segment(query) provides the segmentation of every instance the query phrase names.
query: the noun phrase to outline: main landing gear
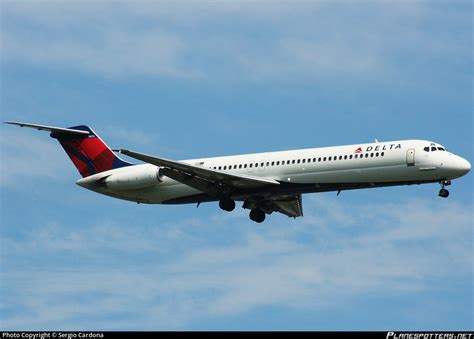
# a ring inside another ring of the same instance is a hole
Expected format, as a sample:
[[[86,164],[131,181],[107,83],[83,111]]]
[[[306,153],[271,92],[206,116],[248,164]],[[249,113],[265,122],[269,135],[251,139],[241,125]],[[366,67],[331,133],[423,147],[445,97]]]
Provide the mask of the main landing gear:
[[[256,222],[258,223],[262,223],[265,219],[265,213],[261,210],[257,208],[250,210],[249,216],[251,220]]]
[[[234,200],[233,200],[229,198],[224,198],[219,201],[219,207],[224,210],[230,212],[234,210],[236,205]]]
[[[442,188],[440,190],[438,195],[443,198],[447,198],[449,195],[449,191],[443,187],[451,185],[451,181],[447,180],[444,180],[440,182]]]
[[[249,208],[251,209],[249,215],[250,219],[255,222],[260,223],[264,221],[266,216],[264,211],[261,209],[255,206],[245,206],[245,202],[244,204],[244,208]],[[232,199],[228,198],[224,198],[219,201],[219,207],[223,210],[230,212],[234,210],[236,205],[235,201]]]

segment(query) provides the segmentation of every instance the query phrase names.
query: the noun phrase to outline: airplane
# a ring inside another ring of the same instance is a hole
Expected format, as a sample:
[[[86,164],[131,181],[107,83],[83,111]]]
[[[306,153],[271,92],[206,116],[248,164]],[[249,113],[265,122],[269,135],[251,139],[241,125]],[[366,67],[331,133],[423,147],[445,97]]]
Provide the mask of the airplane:
[[[251,220],[260,223],[275,211],[294,218],[303,216],[302,194],[335,191],[338,195],[341,191],[359,189],[418,184],[438,183],[442,186],[438,195],[446,199],[450,192],[444,187],[451,185],[451,181],[468,173],[472,167],[468,161],[450,152],[443,146],[434,142],[422,140],[406,140],[360,144],[343,146],[304,149],[185,160],[172,160],[123,149],[112,151],[90,127],[83,125],[65,128],[11,121],[4,123],[51,132],[50,137],[58,140],[83,178],[75,183],[92,191],[112,197],[138,203],[155,204],[199,204],[218,200],[220,209],[230,212],[235,209],[236,201],[243,202],[242,207],[250,210],[249,216]],[[116,152],[144,162],[143,164],[133,164],[120,158]]]

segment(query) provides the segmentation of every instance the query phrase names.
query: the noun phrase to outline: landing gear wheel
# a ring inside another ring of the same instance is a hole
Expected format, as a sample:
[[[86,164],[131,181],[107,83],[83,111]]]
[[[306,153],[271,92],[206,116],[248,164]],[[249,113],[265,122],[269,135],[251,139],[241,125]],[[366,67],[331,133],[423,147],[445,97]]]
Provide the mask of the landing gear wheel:
[[[443,198],[447,198],[449,195],[449,191],[446,189],[442,188],[439,192],[439,196]]]
[[[262,210],[258,209],[252,209],[249,214],[250,219],[258,223],[262,223],[265,219],[265,214]]]
[[[451,185],[451,181],[449,180],[442,180],[441,182],[440,180],[441,189],[438,195],[443,198],[447,198],[449,196],[449,192],[446,188],[445,190],[445,186],[447,186]]]
[[[219,207],[224,210],[230,212],[234,210],[236,205],[234,200],[233,200],[229,198],[224,198],[226,199],[221,199],[219,202]]]

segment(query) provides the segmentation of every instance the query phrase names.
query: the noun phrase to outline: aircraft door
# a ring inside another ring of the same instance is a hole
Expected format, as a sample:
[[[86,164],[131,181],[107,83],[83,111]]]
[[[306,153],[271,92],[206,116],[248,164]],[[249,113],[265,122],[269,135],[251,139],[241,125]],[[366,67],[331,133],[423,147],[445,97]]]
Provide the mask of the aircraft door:
[[[408,149],[406,154],[406,158],[407,166],[414,166],[415,164],[415,149]]]

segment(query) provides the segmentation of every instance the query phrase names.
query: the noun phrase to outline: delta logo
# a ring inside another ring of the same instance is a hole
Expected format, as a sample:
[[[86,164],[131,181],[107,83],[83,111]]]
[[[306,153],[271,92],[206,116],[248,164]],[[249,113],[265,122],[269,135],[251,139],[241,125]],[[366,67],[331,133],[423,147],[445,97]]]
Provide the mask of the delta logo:
[[[365,152],[376,151],[382,151],[391,150],[402,149],[402,148],[401,144],[382,144],[384,145],[368,146],[366,147]],[[363,151],[362,147],[358,147],[354,152],[356,154],[362,153]]]

